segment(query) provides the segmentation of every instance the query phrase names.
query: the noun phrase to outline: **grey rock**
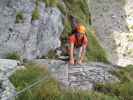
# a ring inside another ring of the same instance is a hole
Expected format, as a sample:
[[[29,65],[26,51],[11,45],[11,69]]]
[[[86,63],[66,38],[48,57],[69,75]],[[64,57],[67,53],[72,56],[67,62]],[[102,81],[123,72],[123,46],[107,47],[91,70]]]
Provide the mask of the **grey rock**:
[[[61,45],[59,38],[62,32],[64,27],[62,22],[63,16],[60,11],[56,8],[46,8],[44,3],[42,1],[39,5],[38,9],[40,14],[40,18],[37,20],[31,21],[32,15],[33,10],[34,12],[35,6],[35,0],[11,0],[13,1],[7,0],[5,0],[0,1],[1,6],[0,7],[0,24],[0,57],[3,58],[7,53],[18,52],[21,56],[23,58],[29,59],[33,59],[37,57],[40,57],[46,54],[47,54],[48,51],[52,49],[55,49]],[[15,23],[16,17],[16,15],[18,12],[22,12],[23,16],[24,16],[23,23]]]
[[[0,80],[1,84],[0,89],[0,99],[3,100],[14,100],[14,94],[16,93],[15,88],[9,80],[8,78],[19,68],[17,67],[20,62],[15,60],[4,59],[0,59]]]
[[[133,64],[133,53],[127,53],[128,50],[132,50],[133,46],[129,45],[129,43],[132,43],[125,37],[128,35],[132,34],[132,30],[131,27],[133,24],[133,15],[131,12],[133,11],[132,6],[133,8],[133,4],[132,0],[88,0],[88,5],[91,15],[92,25],[95,29],[96,31],[96,36],[99,42],[100,44],[101,42],[102,47],[106,49],[108,56],[108,60],[113,64],[115,64],[121,66],[125,66],[131,64]]]
[[[110,71],[112,71],[116,69],[114,66],[107,64],[95,62],[90,62],[80,65],[70,65],[63,61],[59,60],[54,60],[42,59],[38,60],[34,60],[34,62],[40,65],[41,64],[47,66],[50,71],[55,78],[62,84],[62,86],[69,88],[77,89],[88,90],[92,90],[94,85],[97,83],[107,83],[116,82],[120,80],[115,76],[110,73]]]

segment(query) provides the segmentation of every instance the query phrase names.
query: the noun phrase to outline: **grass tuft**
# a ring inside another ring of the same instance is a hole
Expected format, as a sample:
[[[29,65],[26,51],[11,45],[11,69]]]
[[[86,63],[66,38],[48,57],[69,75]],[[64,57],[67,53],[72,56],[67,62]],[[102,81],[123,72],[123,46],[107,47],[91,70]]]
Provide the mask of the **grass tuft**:
[[[133,71],[133,65],[130,65],[125,68],[122,68],[117,71],[114,72],[116,76],[120,78],[120,82],[119,83],[117,82],[118,83],[108,84],[98,84],[95,86],[95,90],[103,93],[106,94],[114,96],[116,96],[120,99],[118,100],[133,100],[133,84],[132,86],[133,82],[133,77],[132,79]]]
[[[44,3],[45,1],[45,3],[47,7],[50,6],[54,7],[58,5],[59,1],[60,0],[42,0]]]
[[[16,15],[16,19],[15,23],[23,23],[24,21],[24,17],[22,12],[17,12]]]
[[[31,18],[32,21],[37,20],[40,18],[40,14],[37,6],[32,13],[32,20]]]
[[[6,54],[6,57],[4,58],[9,59],[20,60],[21,57],[20,56],[17,52],[14,52]]]

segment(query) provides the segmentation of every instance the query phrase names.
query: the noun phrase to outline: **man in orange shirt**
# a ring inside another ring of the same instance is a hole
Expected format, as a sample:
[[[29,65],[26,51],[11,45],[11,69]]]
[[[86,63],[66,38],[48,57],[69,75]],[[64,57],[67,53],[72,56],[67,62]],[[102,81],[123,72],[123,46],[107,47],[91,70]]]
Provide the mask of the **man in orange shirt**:
[[[74,63],[78,64],[82,64],[84,59],[85,53],[87,47],[88,41],[86,34],[86,27],[85,29],[84,25],[78,24],[76,27],[74,34],[73,33],[70,37],[69,35],[68,42],[70,46],[69,49],[69,63],[72,64],[76,64]]]

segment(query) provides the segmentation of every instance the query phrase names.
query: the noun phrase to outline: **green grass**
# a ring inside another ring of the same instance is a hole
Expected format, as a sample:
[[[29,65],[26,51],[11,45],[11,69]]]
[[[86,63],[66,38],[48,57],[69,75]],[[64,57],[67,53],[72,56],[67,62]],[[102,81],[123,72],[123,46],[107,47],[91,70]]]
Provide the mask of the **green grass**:
[[[96,91],[103,92],[104,94],[113,95],[111,96],[116,96],[120,99],[118,100],[133,100],[133,76],[132,78],[133,74],[133,65],[130,65],[125,68],[122,68],[114,72],[114,73],[118,78],[119,76],[120,82],[115,83],[111,84],[97,84],[95,88]]]
[[[5,58],[7,59],[20,60],[20,56],[17,52],[14,52],[6,54]]]
[[[62,46],[67,43],[68,36],[72,34],[71,32],[72,32],[71,22],[69,18],[67,17],[68,18],[64,19],[64,27],[65,27],[63,32],[60,37],[61,39]]]
[[[24,65],[26,66],[25,69],[19,70],[16,71],[12,76],[13,77],[10,77],[11,82],[13,83],[17,90],[21,90],[22,89],[28,85],[31,84],[38,79],[45,76],[47,74],[47,70],[45,68],[47,67],[43,66],[45,67],[43,68],[38,68],[36,64],[30,63]]]
[[[32,20],[31,18],[32,21],[37,20],[40,18],[40,14],[37,6],[36,7],[32,13]]]
[[[46,6],[48,7],[49,6],[53,7],[57,6],[57,5],[59,2],[59,0],[41,0],[41,1],[45,2]]]
[[[59,9],[62,13],[62,14],[66,15],[67,11],[66,12],[67,9],[65,5],[63,4],[65,3],[59,2],[58,1],[57,8],[59,8]]]
[[[21,12],[17,12],[16,15],[16,19],[15,23],[23,23],[24,19],[23,13]]]
[[[89,44],[88,42],[89,45],[87,49],[87,52],[86,56],[87,54],[87,59],[90,61],[95,61],[108,63],[107,56],[107,55],[105,51],[100,45],[96,39],[93,34],[95,33],[88,32],[88,34]]]

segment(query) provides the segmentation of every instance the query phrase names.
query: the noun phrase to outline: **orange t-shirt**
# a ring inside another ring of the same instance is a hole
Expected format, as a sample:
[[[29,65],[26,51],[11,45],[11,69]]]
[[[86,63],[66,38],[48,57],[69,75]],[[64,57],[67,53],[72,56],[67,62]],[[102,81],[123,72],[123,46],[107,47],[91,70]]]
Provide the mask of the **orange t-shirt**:
[[[75,45],[73,46],[77,48],[83,45],[85,45],[86,48],[88,45],[88,40],[86,35],[84,35],[82,39],[79,40],[77,39],[75,34],[74,34],[70,36],[69,35],[68,42],[69,44],[73,43]]]

